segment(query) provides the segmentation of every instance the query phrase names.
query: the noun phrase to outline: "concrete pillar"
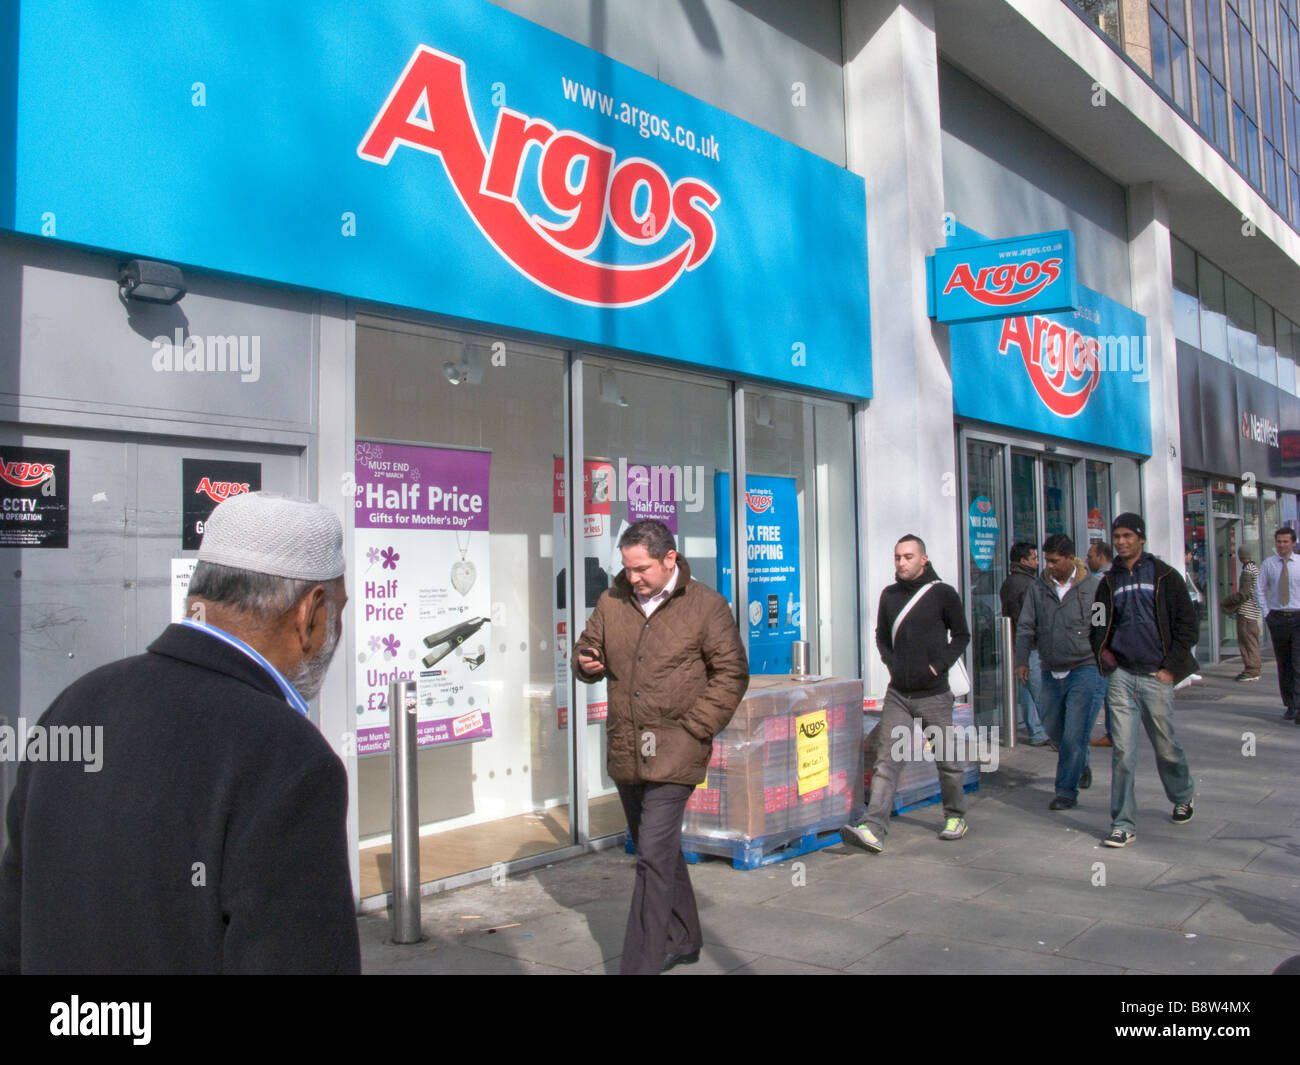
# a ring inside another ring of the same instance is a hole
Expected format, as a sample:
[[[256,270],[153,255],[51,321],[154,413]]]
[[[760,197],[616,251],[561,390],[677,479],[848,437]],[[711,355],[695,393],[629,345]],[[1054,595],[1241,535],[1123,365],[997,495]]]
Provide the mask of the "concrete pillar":
[[[958,586],[960,578],[956,513],[958,496],[950,369],[926,312],[925,257],[943,242],[943,199],[937,53],[932,0],[845,0],[843,11],[847,164],[866,181],[874,397],[857,419],[862,475],[863,636],[868,693],[883,694],[888,676],[873,647],[875,612],[881,590],[894,579],[892,549],[900,534],[914,533],[924,538],[931,560],[942,579]]]
[[[351,570],[354,511],[349,479],[354,471],[354,409],[352,385],[355,378],[355,330],[343,300],[323,296],[317,317],[318,388],[318,443],[313,474],[315,499],[337,513],[343,525],[345,558],[350,562],[345,582],[349,596],[356,598],[358,575]],[[348,841],[354,897],[359,898],[359,825],[357,787],[356,722],[354,703],[356,661],[347,651],[355,636],[351,602],[343,619],[344,633],[320,692],[320,725],[322,734],[342,759],[349,776]]]
[[[1129,250],[1133,309],[1146,316],[1150,347],[1150,398],[1152,457],[1143,467],[1143,502],[1149,549],[1181,571],[1183,562],[1183,531],[1181,454],[1176,347],[1172,279],[1172,248],[1166,205],[1159,189],[1149,183],[1128,189]]]

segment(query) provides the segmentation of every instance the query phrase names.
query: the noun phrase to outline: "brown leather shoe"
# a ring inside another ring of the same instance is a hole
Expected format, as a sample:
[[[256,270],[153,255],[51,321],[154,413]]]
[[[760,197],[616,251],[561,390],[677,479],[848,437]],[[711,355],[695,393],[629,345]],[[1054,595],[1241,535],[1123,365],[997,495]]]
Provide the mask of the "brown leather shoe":
[[[1113,745],[1109,736],[1104,736],[1091,742],[1091,747],[1112,747]]]

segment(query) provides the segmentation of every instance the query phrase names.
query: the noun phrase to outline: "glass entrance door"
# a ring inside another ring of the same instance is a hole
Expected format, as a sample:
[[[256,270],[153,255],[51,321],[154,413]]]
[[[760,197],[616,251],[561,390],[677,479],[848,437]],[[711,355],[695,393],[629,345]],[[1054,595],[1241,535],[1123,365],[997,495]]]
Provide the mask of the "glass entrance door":
[[[1236,591],[1238,572],[1237,552],[1242,543],[1242,520],[1236,518],[1215,516],[1215,562],[1217,597],[1214,602],[1219,602]],[[1235,615],[1227,615],[1219,613],[1219,643],[1221,657],[1237,653],[1237,619]],[[1204,590],[1204,585],[1197,581],[1198,588]],[[1193,573],[1193,581],[1198,579]]]
[[[965,527],[968,603],[970,610],[972,700],[976,725],[1001,725],[1007,694],[1003,682],[1001,631],[1000,588],[1007,575],[1008,547],[1002,534],[1005,518],[1003,511],[1006,494],[1004,445],[979,440],[968,440],[966,456],[966,514]]]

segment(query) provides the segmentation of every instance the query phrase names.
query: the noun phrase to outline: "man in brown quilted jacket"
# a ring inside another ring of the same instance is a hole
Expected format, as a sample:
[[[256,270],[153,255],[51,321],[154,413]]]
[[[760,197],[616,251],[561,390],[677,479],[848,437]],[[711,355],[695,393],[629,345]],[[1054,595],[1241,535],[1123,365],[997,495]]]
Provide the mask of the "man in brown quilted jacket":
[[[617,785],[637,855],[637,874],[622,953],[622,974],[656,974],[676,964],[697,961],[703,939],[695,900],[681,846],[681,828],[686,804],[695,787],[704,780],[714,736],[728,724],[748,686],[748,663],[733,615],[723,596],[690,577],[689,565],[676,553],[674,538],[664,523],[649,518],[632,524],[619,539],[624,569],[600,599],[574,649],[575,675],[584,682],[608,681],[607,772]]]

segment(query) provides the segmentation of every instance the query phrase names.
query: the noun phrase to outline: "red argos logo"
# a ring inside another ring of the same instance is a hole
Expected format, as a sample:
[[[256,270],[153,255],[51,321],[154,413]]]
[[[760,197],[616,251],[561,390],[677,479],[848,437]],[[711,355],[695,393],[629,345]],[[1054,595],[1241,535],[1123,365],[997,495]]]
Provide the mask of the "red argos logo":
[[[6,463],[0,460],[0,479],[14,486],[25,488],[34,487],[42,483],[54,473],[54,465],[47,463],[36,463],[12,461]]]
[[[232,496],[248,493],[250,489],[250,483],[222,482],[213,482],[204,475],[195,489],[195,494],[204,494],[214,501],[219,503]]]
[[[755,514],[761,514],[770,510],[773,505],[773,495],[771,490],[759,489],[745,492],[748,508]]]
[[[1032,321],[1024,316],[1004,319],[998,346],[998,352],[1005,355],[1011,346],[1018,348],[1033,387],[1046,406],[1056,415],[1070,419],[1081,413],[1100,383],[1099,340],[1040,316],[1035,316]]]
[[[357,149],[360,158],[386,166],[400,144],[439,156],[463,206],[495,250],[522,274],[549,292],[577,303],[602,307],[632,306],[652,300],[670,288],[685,271],[694,270],[708,259],[717,238],[712,215],[721,198],[709,184],[689,176],[672,183],[662,169],[645,158],[616,159],[615,151],[574,131],[558,130],[550,122],[500,107],[490,149],[486,149],[471,109],[464,61],[420,44]],[[655,261],[634,267],[605,264],[589,258],[610,225],[627,242],[648,247],[664,239],[675,221],[686,231],[687,239]],[[541,197],[564,221],[552,222],[528,213],[517,192],[526,153],[533,142],[541,146],[538,180]]]
[[[1007,264],[979,269],[978,274],[973,274],[968,263],[956,264],[942,293],[947,295],[957,288],[964,290],[970,297],[983,304],[996,307],[1009,307],[1031,299],[1061,276],[1062,257],[1040,260],[1026,260],[1016,264]]]

